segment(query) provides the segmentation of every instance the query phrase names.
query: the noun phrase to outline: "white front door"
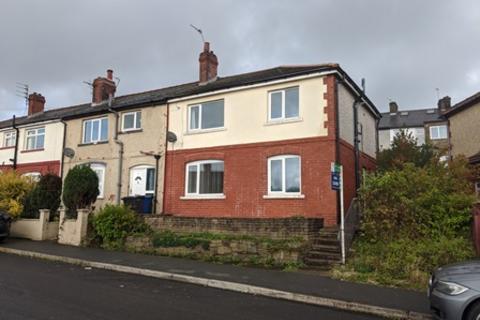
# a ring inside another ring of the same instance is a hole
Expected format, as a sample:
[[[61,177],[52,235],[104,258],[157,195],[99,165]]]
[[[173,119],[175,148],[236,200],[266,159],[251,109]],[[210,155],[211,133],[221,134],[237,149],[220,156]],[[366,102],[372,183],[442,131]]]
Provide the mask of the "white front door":
[[[145,195],[146,193],[146,182],[147,178],[146,169],[144,168],[135,168],[131,170],[130,185],[130,195]]]

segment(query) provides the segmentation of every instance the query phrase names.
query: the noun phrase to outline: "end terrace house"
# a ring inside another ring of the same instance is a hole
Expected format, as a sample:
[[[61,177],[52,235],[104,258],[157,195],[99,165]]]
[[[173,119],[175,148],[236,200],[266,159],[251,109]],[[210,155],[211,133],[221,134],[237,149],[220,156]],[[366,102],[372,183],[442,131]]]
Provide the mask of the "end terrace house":
[[[205,47],[200,56],[200,75],[196,92],[184,92],[168,100],[168,130],[177,136],[176,141],[167,143],[164,206],[164,214],[182,217],[281,218],[298,216],[323,219],[325,226],[335,226],[339,219],[339,198],[336,191],[332,191],[330,183],[330,163],[338,162],[344,165],[345,197],[345,208],[349,207],[359,185],[362,171],[374,169],[377,146],[377,125],[380,114],[374,105],[338,64],[327,64],[300,66],[285,66],[227,77],[217,77],[218,59],[205,42]]]
[[[65,126],[60,119],[67,110],[61,109],[44,110],[46,99],[40,93],[34,93],[29,95],[28,102],[28,111],[27,116],[18,117],[0,122],[0,170],[10,170],[14,169],[21,174],[37,177],[42,174],[51,173],[61,175],[62,149]]]

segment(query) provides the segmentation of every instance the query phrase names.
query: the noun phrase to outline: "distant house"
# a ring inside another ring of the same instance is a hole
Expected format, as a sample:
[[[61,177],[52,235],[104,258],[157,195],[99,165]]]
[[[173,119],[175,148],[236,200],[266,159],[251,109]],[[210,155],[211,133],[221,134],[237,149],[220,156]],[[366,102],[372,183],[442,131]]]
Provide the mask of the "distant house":
[[[379,146],[380,150],[386,149],[390,148],[391,143],[396,134],[401,130],[404,130],[418,140],[416,144],[421,145],[427,142],[431,143],[439,149],[444,150],[448,150],[448,130],[447,122],[443,116],[443,113],[450,109],[450,97],[447,96],[439,100],[437,108],[406,110],[400,111],[396,102],[390,102],[389,107],[389,112],[382,113],[378,128],[379,140]]]
[[[444,114],[445,117],[448,121],[451,138],[450,139],[450,152],[453,157],[460,155],[466,156],[471,164],[480,164],[480,92],[479,92],[459,102]],[[480,197],[480,180],[476,184],[477,193]]]

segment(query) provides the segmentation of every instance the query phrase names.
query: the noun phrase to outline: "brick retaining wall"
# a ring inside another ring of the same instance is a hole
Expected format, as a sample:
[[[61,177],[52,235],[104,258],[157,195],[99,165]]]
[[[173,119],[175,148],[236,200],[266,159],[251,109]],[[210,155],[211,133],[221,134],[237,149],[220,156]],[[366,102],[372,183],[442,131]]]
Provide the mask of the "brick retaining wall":
[[[315,237],[323,226],[323,219],[309,218],[286,218],[264,219],[236,218],[213,218],[191,217],[165,216],[153,216],[146,217],[145,221],[153,228],[160,231],[169,230],[175,232],[189,233],[200,232],[207,232],[238,235],[245,235],[263,237],[268,237],[274,239],[282,239],[294,237],[301,237],[306,240]]]

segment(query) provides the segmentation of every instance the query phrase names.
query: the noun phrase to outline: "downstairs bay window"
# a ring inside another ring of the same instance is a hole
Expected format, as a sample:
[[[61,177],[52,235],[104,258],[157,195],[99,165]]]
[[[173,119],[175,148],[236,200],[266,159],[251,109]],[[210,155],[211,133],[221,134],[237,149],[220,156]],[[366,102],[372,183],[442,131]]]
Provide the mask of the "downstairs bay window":
[[[223,182],[224,176],[224,162],[219,160],[206,160],[202,161],[199,161],[188,163],[186,167],[185,198],[224,198]]]

